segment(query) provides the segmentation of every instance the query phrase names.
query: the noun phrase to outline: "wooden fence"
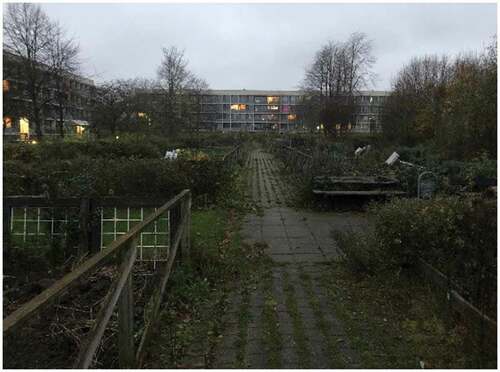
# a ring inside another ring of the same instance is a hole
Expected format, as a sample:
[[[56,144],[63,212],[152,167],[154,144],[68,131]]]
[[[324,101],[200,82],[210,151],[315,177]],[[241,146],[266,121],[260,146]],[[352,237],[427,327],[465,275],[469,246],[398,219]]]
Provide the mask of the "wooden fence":
[[[75,368],[90,368],[96,351],[100,343],[107,325],[117,306],[118,310],[118,337],[119,367],[124,368],[136,368],[142,365],[146,345],[153,332],[168,279],[179,249],[183,260],[189,260],[190,238],[191,194],[189,190],[184,190],[147,217],[140,223],[132,227],[126,234],[119,237],[106,248],[95,254],[82,264],[58,281],[5,318],[3,322],[4,341],[7,334],[15,333],[18,328],[29,320],[34,318],[43,310],[55,302],[71,289],[77,285],[82,278],[113,260],[118,260],[119,266],[117,277],[113,281],[91,328],[81,345],[78,357],[74,364]],[[158,266],[156,270],[158,281],[152,295],[149,300],[147,308],[151,309],[146,318],[143,333],[136,348],[134,340],[134,305],[132,283],[132,273],[137,253],[137,239],[144,230],[167,212],[174,216],[170,225],[171,243],[167,261]],[[74,205],[74,201],[70,200],[67,204]],[[59,205],[66,204],[59,200]]]
[[[243,144],[239,144],[234,147],[234,148],[224,155],[222,159],[223,163],[231,167],[238,163],[242,163],[244,156],[244,146]]]
[[[282,143],[274,143],[272,147],[272,151],[282,160],[287,168],[294,171],[296,173],[298,173],[312,177],[313,168],[314,164],[314,157]]]
[[[93,198],[47,198],[44,196],[24,196],[8,196],[3,198],[3,239],[4,249],[9,255],[11,247],[11,229],[12,213],[14,208],[55,208],[66,209],[73,208],[78,210],[79,240],[80,253],[87,251],[94,253],[98,252],[101,248],[101,222],[94,217],[99,214],[100,209],[109,207],[126,208],[156,208],[166,203],[168,199],[146,198],[131,198],[115,197]]]
[[[419,259],[417,268],[423,278],[429,282],[444,294],[450,310],[461,314],[464,321],[471,329],[480,330],[484,338],[483,347],[490,348],[496,351],[497,337],[497,322],[489,317],[459,294],[460,287],[442,273],[423,260]]]

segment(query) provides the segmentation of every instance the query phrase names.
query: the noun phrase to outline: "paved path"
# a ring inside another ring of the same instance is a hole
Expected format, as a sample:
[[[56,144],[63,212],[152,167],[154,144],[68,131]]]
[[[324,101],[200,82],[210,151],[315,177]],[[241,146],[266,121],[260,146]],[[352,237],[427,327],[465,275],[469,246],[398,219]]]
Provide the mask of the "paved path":
[[[358,368],[358,356],[351,348],[342,325],[329,302],[320,278],[330,268],[326,263],[340,256],[331,234],[332,229],[359,229],[365,227],[365,221],[359,214],[343,213],[315,213],[295,210],[286,206],[290,190],[279,174],[276,162],[271,155],[261,150],[255,150],[250,155],[248,162],[251,172],[249,184],[253,201],[263,209],[263,215],[250,215],[245,219],[242,234],[248,244],[261,244],[274,263],[252,289],[242,288],[232,294],[221,341],[217,347],[213,368]]]

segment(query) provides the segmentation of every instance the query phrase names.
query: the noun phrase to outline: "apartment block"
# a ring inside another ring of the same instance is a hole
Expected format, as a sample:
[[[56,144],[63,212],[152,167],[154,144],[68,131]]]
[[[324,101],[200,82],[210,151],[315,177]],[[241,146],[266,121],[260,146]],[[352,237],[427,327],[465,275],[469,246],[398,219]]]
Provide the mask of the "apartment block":
[[[281,132],[296,131],[306,131],[301,115],[301,102],[304,95],[303,91],[254,90],[244,90],[211,90],[204,93],[201,100],[201,108],[200,117],[201,127],[207,130],[215,130],[227,132],[232,131],[246,131],[250,132],[269,131]],[[356,98],[357,108],[354,121],[351,125],[351,131],[361,133],[373,133],[381,130],[381,115],[383,104],[389,92],[381,91],[362,91]]]
[[[35,129],[28,119],[31,106],[31,99],[28,94],[26,81],[23,77],[23,66],[21,57],[3,51],[3,132],[5,140],[27,140],[34,134]],[[95,87],[93,80],[72,74],[67,74],[64,79],[62,89],[65,96],[65,103],[63,107],[63,124],[65,135],[82,135],[87,129],[92,116],[92,109],[94,105]],[[43,85],[42,96],[43,101],[42,116],[42,131],[45,136],[58,135],[58,125],[60,114],[59,105],[57,97],[61,92],[48,74],[47,82]]]

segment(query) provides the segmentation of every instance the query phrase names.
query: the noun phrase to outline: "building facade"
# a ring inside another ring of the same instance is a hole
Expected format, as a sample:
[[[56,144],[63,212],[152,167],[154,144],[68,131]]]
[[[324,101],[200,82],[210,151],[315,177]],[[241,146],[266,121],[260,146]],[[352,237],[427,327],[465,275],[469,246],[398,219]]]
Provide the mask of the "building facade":
[[[306,131],[300,114],[301,110],[300,104],[305,93],[301,91],[282,91],[244,90],[211,90],[204,93],[201,100],[200,123],[205,130],[234,131],[246,131],[250,132],[269,131],[283,132],[292,131]],[[363,91],[356,97],[357,107],[355,120],[350,131],[361,133],[373,133],[381,130],[381,117],[382,107],[389,92],[379,91]]]
[[[231,131],[247,131],[251,132],[266,131],[282,131],[303,130],[303,126],[297,115],[301,92],[297,91],[271,91],[249,90],[212,90],[205,93],[201,98],[200,122],[202,127],[208,130]]]
[[[3,51],[3,131],[5,140],[28,140],[35,134],[35,128],[30,123],[29,116],[31,101],[27,89],[27,83],[23,76],[23,66],[21,57]],[[91,120],[95,94],[95,86],[92,80],[72,74],[67,74],[64,78],[62,86],[64,97],[64,103],[62,108],[64,135],[82,135],[87,129]],[[41,128],[44,136],[50,136],[59,135],[58,125],[61,114],[60,97],[61,91],[48,74],[47,82],[43,88],[42,93],[43,104],[42,111],[42,123]]]

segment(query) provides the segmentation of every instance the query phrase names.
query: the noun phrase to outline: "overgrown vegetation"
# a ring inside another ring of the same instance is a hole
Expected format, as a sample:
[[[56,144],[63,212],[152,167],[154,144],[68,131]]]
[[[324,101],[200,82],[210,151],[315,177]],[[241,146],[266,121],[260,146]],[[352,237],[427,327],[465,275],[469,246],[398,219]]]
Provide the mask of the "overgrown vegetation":
[[[473,53],[464,54],[452,59],[446,56],[426,56],[413,59],[399,71],[393,83],[393,88],[384,109],[383,136],[388,142],[411,146],[427,143],[433,146],[443,159],[468,160],[485,153],[488,158],[495,159],[497,152],[496,134],[497,126],[497,53],[496,37],[487,48],[479,54]]]
[[[223,326],[221,315],[227,310],[225,300],[229,292],[235,289],[235,283],[240,283],[242,294],[245,295],[245,288],[255,286],[262,269],[267,263],[262,247],[243,244],[239,235],[239,231],[242,215],[252,209],[245,196],[246,174],[242,171],[233,185],[223,199],[219,200],[212,208],[193,211],[192,240],[192,260],[190,266],[177,267],[170,281],[169,300],[160,322],[161,326],[158,337],[152,346],[151,353],[157,357],[151,359],[146,367],[153,368],[198,367],[209,367],[212,362],[213,353]],[[245,335],[241,334],[238,343],[239,349],[245,349]],[[250,321],[244,317],[239,320],[243,323]]]
[[[131,136],[126,138],[91,141],[63,141],[35,144],[6,144],[4,148],[4,195],[47,195],[53,198],[60,197],[76,197],[80,196],[93,197],[116,196],[147,197],[169,198],[186,188],[191,188],[195,198],[206,195],[211,203],[219,197],[221,192],[230,185],[232,176],[231,170],[221,164],[222,156],[238,143],[235,137],[207,136],[205,140],[179,139],[172,141],[163,140],[153,137],[139,137]],[[177,148],[192,148],[193,151],[184,152],[177,161],[162,160],[164,151]],[[199,151],[203,143],[203,154]]]
[[[374,225],[371,231],[361,233],[347,232],[336,232],[335,237],[345,255],[345,262],[350,270],[360,276],[387,283],[383,285],[388,292],[392,284],[388,283],[404,277],[405,286],[401,287],[401,292],[411,291],[413,287],[423,287],[423,279],[415,270],[419,259],[423,259],[442,272],[459,287],[460,294],[482,311],[492,317],[496,318],[497,278],[497,223],[496,219],[497,209],[494,201],[477,198],[442,197],[430,200],[406,199],[397,199],[383,205],[372,205],[368,211],[373,217]],[[493,364],[493,356],[479,346],[482,341],[472,336],[476,330],[464,328],[462,322],[458,319],[454,324],[455,330],[462,334],[458,339],[463,347],[469,348],[464,366],[483,366]],[[444,307],[436,310],[444,320],[451,316]]]

